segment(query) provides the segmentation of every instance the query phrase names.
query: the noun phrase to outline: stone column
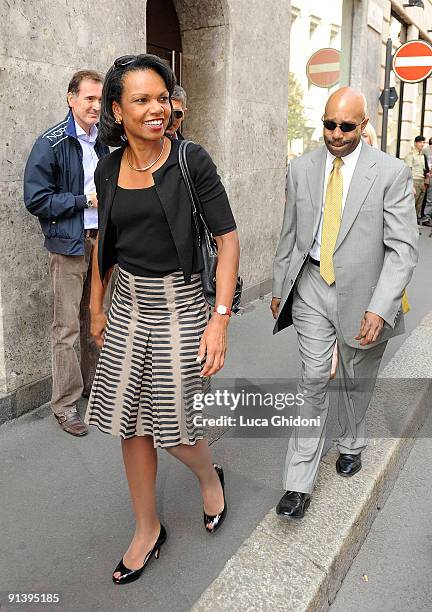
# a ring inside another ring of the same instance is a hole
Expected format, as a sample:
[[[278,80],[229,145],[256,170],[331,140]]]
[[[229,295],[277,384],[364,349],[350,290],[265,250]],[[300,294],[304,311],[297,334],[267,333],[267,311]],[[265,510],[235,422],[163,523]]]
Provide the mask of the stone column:
[[[380,111],[379,98],[384,81],[385,49],[383,59],[383,39],[387,37],[388,31],[388,17],[390,13],[391,5],[389,0],[353,0],[352,48],[350,76],[350,86],[358,87],[365,94],[368,106],[368,111],[371,123],[376,129],[379,122],[379,115]]]
[[[184,126],[184,135],[207,148],[224,178],[226,171],[226,107],[227,81],[229,73],[229,37],[230,33],[229,10],[222,0],[213,0],[204,4],[197,0],[190,2],[183,0],[173,0],[179,20],[182,43],[182,84],[187,93],[189,111]]]
[[[174,0],[182,34],[183,56],[183,82],[188,94],[189,114],[186,125],[185,135],[206,147],[216,162],[221,173],[237,220],[241,243],[241,273],[245,280],[244,301],[249,301],[270,290],[273,257],[280,231],[284,205],[286,159],[290,13],[290,2],[271,3],[261,0],[251,3],[246,0],[213,0],[205,4]]]
[[[290,21],[291,9],[289,1],[273,2],[258,0],[252,3],[248,0],[231,0],[230,5],[230,20],[229,79],[227,83],[227,103],[225,128],[227,171],[227,182],[230,196],[235,208],[240,231],[242,254],[242,272],[247,282],[246,298],[252,298],[270,291],[273,259],[280,233],[285,201],[285,188],[287,137],[289,50]]]

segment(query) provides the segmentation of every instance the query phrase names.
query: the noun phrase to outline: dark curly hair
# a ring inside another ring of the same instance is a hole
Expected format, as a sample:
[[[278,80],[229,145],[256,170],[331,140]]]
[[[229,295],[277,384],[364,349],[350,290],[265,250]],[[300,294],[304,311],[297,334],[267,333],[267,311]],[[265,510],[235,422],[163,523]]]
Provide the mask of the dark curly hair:
[[[124,75],[131,71],[144,70],[154,70],[163,80],[169,93],[169,100],[171,106],[171,96],[173,92],[175,84],[175,77],[170,67],[161,59],[158,56],[150,54],[135,55],[123,56],[116,59],[113,65],[107,72],[103,86],[100,119],[98,129],[98,134],[101,141],[107,145],[114,147],[122,146],[126,141],[123,125],[116,123],[112,108],[113,101],[120,102],[123,89]],[[172,114],[169,122],[172,123]]]

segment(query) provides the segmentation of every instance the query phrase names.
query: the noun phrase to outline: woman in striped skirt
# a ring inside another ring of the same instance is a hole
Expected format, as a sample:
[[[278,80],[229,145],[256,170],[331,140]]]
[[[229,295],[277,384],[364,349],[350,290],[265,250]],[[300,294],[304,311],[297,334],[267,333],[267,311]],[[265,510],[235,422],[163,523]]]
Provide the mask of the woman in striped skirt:
[[[102,349],[84,421],[106,433],[121,437],[123,456],[136,522],[133,539],[113,574],[113,582],[123,584],[137,579],[150,559],[157,556],[167,534],[157,515],[155,497],[157,448],[163,448],[190,468],[197,476],[203,500],[205,529],[214,533],[226,516],[223,470],[212,462],[209,447],[194,417],[194,395],[205,392],[209,378],[223,367],[226,349],[226,333],[238,270],[239,248],[235,223],[226,194],[211,158],[200,145],[190,145],[188,160],[192,177],[201,200],[207,221],[218,245],[217,288],[216,302],[219,307],[209,321],[200,278],[202,259],[193,236],[191,206],[178,163],[178,141],[167,138],[164,133],[171,120],[171,96],[175,81],[172,71],[155,55],[119,57],[106,75],[103,91],[99,133],[103,142],[118,149],[100,161],[95,173],[99,219],[99,234],[93,265],[91,303],[92,335]],[[108,320],[103,313],[103,298],[106,286],[115,263],[119,271]]]

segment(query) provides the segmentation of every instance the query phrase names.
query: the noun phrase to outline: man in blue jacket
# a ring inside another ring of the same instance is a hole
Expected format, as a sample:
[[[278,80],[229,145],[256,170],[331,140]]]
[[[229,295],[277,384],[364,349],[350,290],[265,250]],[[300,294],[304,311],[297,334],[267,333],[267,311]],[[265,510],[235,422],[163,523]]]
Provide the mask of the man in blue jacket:
[[[97,213],[97,199],[93,176],[99,158],[109,153],[109,149],[97,139],[97,123],[99,119],[103,80],[100,74],[91,70],[83,70],[74,74],[68,86],[67,101],[70,110],[65,120],[51,128],[38,137],[27,161],[24,178],[24,198],[27,209],[38,218],[45,238],[44,244],[49,252],[49,266],[52,279],[54,307],[52,330],[52,375],[53,383],[51,405],[54,414],[63,430],[75,436],[85,435],[88,431],[76,410],[76,404],[80,397],[88,394],[98,357],[98,351],[89,334],[89,305],[92,253],[97,235],[98,220]],[[80,335],[81,365],[73,346]]]

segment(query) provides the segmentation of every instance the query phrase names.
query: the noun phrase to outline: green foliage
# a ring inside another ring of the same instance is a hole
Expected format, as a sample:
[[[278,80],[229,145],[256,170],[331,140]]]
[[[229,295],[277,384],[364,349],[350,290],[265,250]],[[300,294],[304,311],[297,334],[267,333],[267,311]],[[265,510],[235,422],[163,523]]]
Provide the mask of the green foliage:
[[[306,118],[304,113],[303,98],[303,91],[301,86],[292,72],[289,72],[289,81],[288,85],[289,89],[288,100],[288,140],[291,141],[297,138],[302,138],[306,136],[305,130],[306,122]]]

